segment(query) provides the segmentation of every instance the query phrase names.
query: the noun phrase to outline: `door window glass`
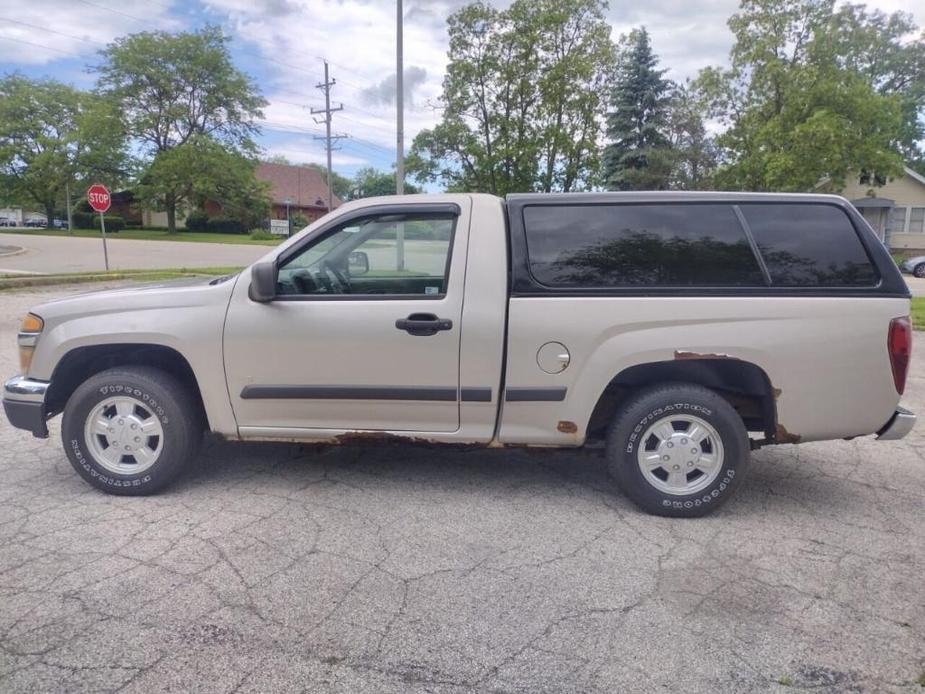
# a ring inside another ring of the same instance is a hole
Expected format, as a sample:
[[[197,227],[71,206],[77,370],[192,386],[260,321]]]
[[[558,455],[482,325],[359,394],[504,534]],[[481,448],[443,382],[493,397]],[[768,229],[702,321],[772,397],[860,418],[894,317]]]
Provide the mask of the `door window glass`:
[[[279,268],[278,295],[301,295],[354,296],[385,295],[439,297],[445,295],[448,278],[450,256],[456,217],[449,215],[382,215],[351,221],[312,243],[290,258]]]

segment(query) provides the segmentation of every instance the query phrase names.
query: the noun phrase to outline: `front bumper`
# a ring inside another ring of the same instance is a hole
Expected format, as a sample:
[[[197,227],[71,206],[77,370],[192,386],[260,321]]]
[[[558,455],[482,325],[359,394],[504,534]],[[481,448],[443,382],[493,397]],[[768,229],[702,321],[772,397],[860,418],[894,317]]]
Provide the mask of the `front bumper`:
[[[892,417],[882,429],[877,434],[877,440],[896,440],[904,438],[912,429],[916,421],[916,415],[910,411],[898,406]]]
[[[10,424],[17,428],[28,430],[35,436],[39,438],[48,438],[48,433],[45,400],[45,396],[50,383],[33,379],[23,376],[17,376],[5,382],[3,392],[3,407]]]

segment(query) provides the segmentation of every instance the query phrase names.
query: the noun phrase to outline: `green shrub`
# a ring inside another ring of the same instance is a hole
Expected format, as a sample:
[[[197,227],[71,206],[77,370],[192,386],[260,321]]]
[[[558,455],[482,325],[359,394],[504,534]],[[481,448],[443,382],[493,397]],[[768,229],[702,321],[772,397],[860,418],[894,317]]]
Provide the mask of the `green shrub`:
[[[141,221],[131,220],[125,219],[125,227],[128,229],[140,229],[143,225]]]
[[[126,224],[125,219],[121,216],[105,214],[107,215],[104,215],[106,231],[108,233],[116,233],[125,228]]]
[[[226,217],[218,216],[208,220],[205,231],[215,233],[245,234],[247,230],[241,221]]]
[[[255,228],[250,231],[249,238],[253,240],[260,241],[275,240],[277,236],[264,229],[259,228]]]
[[[81,210],[76,210],[72,212],[72,221],[75,228],[84,229],[90,229],[100,225],[96,213],[88,212]]]
[[[208,215],[205,211],[199,210],[192,210],[186,218],[185,222],[185,226],[188,231],[202,232],[206,231],[210,220]]]

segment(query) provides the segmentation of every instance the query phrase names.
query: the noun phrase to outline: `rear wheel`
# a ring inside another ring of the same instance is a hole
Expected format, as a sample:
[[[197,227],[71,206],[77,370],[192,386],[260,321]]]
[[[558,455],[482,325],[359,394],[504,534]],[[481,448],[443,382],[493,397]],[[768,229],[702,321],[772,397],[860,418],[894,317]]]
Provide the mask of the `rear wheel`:
[[[712,512],[730,497],[741,482],[748,464],[750,448],[746,429],[738,414],[727,401],[711,390],[691,384],[668,384],[644,390],[627,403],[615,420],[608,435],[607,452],[609,471],[623,492],[643,510],[658,515],[678,517],[697,517]]]
[[[62,438],[67,456],[78,473],[93,486],[109,493],[125,495],[145,495],[157,492],[174,480],[188,461],[194,457],[202,438],[202,421],[198,404],[187,387],[168,373],[150,367],[125,367],[105,371],[93,376],[76,389],[65,407],[62,423]]]
[[[918,278],[922,278],[925,277],[925,263],[921,263],[916,265],[913,269],[913,275]]]

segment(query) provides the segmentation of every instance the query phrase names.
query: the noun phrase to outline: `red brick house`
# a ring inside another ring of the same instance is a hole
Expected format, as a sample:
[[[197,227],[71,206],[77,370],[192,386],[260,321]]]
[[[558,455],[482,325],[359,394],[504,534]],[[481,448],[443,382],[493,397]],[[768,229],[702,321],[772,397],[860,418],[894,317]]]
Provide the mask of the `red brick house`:
[[[326,213],[328,189],[319,170],[302,166],[268,163],[261,163],[256,167],[256,179],[270,183],[270,194],[272,206],[271,217],[275,219],[286,219],[287,197],[291,202],[289,206],[290,215],[301,214],[311,223]],[[332,205],[335,209],[343,203],[335,194],[332,198]]]
[[[285,220],[287,216],[287,198],[291,201],[289,207],[290,217],[300,213],[310,223],[327,213],[327,187],[319,170],[302,166],[268,163],[259,163],[254,173],[258,180],[269,183],[269,192],[271,200],[271,218]],[[166,213],[140,209],[131,190],[113,193],[110,214],[121,215],[128,221],[132,221],[148,226],[166,226]],[[203,206],[206,213],[213,217],[223,215],[221,203],[209,201]],[[183,226],[185,214],[178,210],[177,220],[178,228]],[[332,204],[335,209],[343,203],[335,194],[332,199]]]

